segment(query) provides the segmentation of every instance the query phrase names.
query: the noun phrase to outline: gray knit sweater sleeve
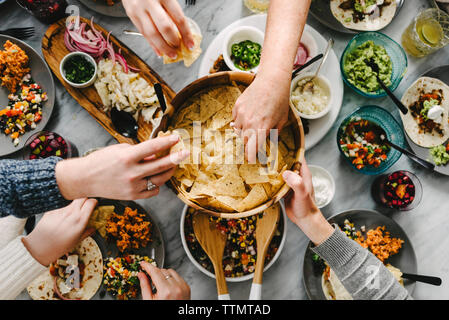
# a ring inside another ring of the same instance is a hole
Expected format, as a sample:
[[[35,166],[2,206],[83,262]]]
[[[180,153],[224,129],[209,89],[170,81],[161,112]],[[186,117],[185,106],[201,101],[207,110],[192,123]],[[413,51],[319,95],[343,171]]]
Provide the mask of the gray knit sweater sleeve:
[[[55,157],[51,157],[46,159],[21,161],[15,160],[0,160],[0,217],[12,215],[22,218],[56,209],[66,205],[70,202],[65,200],[61,194],[56,181],[55,172],[56,163],[62,159]]]
[[[311,249],[323,259],[324,259],[335,273],[346,289],[352,296],[355,300],[397,300],[412,299],[405,288],[397,281],[388,269],[384,266],[382,262],[378,259],[370,252],[348,237],[335,225],[335,230],[330,237],[317,247]]]

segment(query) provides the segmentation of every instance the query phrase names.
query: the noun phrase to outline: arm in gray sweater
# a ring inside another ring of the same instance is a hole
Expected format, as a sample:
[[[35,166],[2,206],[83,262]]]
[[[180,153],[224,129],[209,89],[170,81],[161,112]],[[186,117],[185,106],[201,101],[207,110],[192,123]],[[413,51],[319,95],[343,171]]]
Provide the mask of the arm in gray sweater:
[[[349,238],[335,225],[335,230],[330,237],[318,246],[311,249],[318,255],[325,260],[354,299],[363,300],[397,300],[412,299],[405,288],[401,286],[388,269],[384,266],[382,262],[366,249],[362,247],[357,243]]]
[[[51,157],[46,159],[22,161],[14,160],[0,160],[0,217],[12,215],[22,218],[56,209],[67,205],[69,201],[65,200],[60,192],[56,181],[55,172],[56,163],[62,159],[55,157]]]

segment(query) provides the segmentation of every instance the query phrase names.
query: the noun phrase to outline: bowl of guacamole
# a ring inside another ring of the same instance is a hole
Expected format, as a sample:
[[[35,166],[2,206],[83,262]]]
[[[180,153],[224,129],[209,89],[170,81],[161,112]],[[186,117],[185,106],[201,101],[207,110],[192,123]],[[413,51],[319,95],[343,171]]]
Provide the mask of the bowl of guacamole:
[[[358,93],[366,97],[373,98],[385,96],[386,92],[381,87],[376,78],[376,74],[366,62],[370,60],[375,62],[379,68],[379,78],[393,91],[397,88],[407,69],[407,58],[405,53],[401,46],[389,37],[379,32],[365,32],[356,35],[348,44],[343,53],[340,61],[343,78],[346,84]]]

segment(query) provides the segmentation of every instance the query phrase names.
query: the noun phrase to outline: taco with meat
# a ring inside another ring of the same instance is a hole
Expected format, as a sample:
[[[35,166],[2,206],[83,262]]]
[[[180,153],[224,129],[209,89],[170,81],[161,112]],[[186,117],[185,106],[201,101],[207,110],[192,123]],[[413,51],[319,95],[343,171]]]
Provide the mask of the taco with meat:
[[[330,7],[335,18],[346,28],[361,31],[374,31],[379,30],[387,26],[395,16],[397,5],[395,0],[330,0]]]
[[[27,290],[30,296],[34,300],[88,300],[92,298],[99,288],[102,282],[102,277],[103,261],[101,252],[96,242],[90,236],[78,244],[75,249],[60,258],[49,266],[49,268],[37,278],[28,286]]]
[[[438,79],[427,77],[421,77],[414,82],[407,90],[404,94],[401,100],[404,105],[408,108],[409,112],[405,115],[400,113],[403,123],[405,131],[413,142],[422,147],[429,148],[443,144],[449,139],[449,126],[448,122],[449,104],[449,86]]]

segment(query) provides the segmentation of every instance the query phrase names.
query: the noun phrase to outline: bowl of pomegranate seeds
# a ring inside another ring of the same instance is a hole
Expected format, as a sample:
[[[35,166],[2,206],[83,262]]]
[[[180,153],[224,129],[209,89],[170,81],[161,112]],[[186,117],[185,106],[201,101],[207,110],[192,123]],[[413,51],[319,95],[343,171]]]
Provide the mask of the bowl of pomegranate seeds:
[[[403,211],[412,210],[418,206],[422,198],[422,186],[417,176],[409,171],[402,170],[380,176],[374,181],[372,187],[372,194],[375,201],[387,207]]]
[[[77,156],[77,150],[75,146],[65,139],[58,134],[53,132],[41,131],[31,136],[27,141],[25,150],[24,159],[29,160],[48,158],[48,157],[55,156],[65,159]]]

